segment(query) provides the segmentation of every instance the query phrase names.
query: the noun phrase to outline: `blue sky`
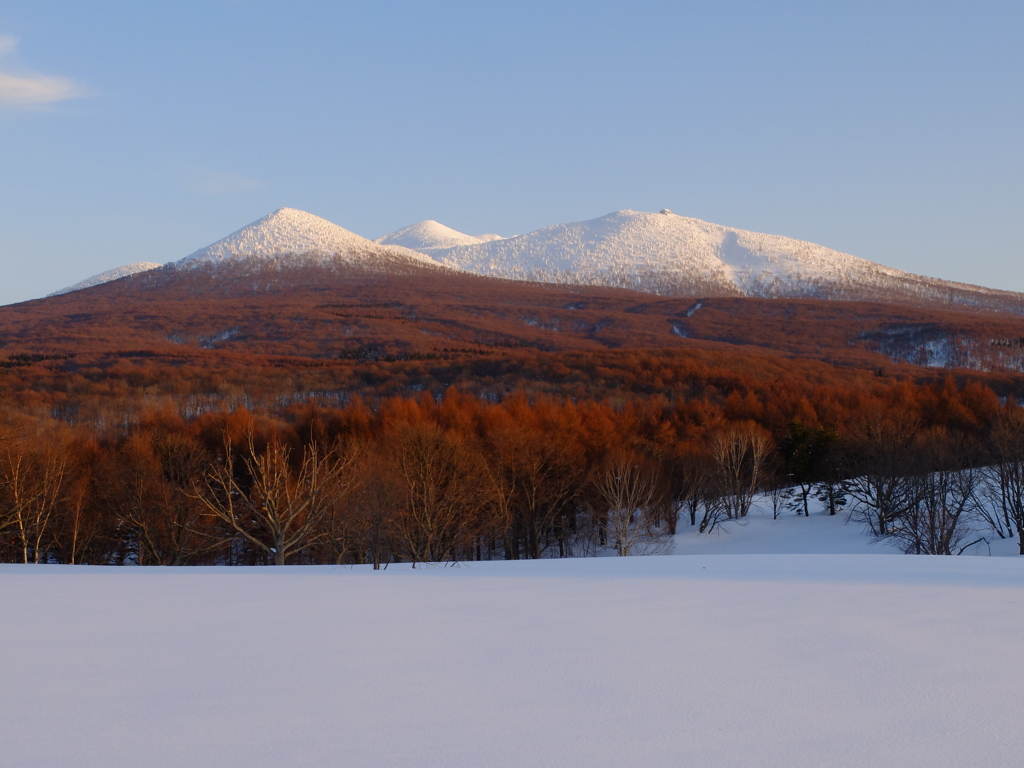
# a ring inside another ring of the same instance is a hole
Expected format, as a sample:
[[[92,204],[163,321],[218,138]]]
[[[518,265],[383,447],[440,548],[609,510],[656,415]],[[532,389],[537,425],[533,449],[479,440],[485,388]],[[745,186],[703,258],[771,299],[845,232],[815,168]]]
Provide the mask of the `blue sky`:
[[[178,259],[281,206],[302,208],[370,238],[429,217],[467,233],[517,234],[555,223],[594,218],[617,209],[671,210],[721,224],[801,238],[913,272],[1024,291],[1024,2],[684,2],[350,3],[220,0],[165,2],[7,0],[0,7],[0,304],[37,297],[100,271],[133,261]]]

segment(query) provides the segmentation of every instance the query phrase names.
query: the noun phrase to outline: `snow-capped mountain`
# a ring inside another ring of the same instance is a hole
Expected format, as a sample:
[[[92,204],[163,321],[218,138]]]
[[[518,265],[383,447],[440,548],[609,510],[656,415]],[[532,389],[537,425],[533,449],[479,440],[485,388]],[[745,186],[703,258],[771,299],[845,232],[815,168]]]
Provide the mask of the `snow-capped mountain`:
[[[56,296],[99,285],[119,279],[163,267],[158,262],[136,262],[108,270],[52,293],[48,296]]]
[[[738,229],[672,214],[669,210],[653,213],[621,210],[590,221],[554,225],[523,235],[505,238],[495,235],[470,236],[428,219],[372,241],[315,215],[284,207],[170,265],[171,269],[224,265],[245,270],[254,261],[257,267],[315,264],[389,272],[426,267],[460,270],[488,276],[541,282],[621,287],[668,296],[751,296],[882,301],[922,306],[950,306],[992,309],[1024,314],[1024,295],[915,275],[808,242]],[[60,292],[80,289],[161,265],[145,261],[106,272]]]
[[[279,259],[283,257],[297,257],[304,261],[324,262],[369,263],[378,260],[392,261],[397,260],[437,266],[436,262],[423,253],[399,246],[381,245],[307,212],[289,208],[282,208],[199,250],[174,264],[179,267],[211,263],[220,263],[241,259]]]
[[[432,255],[436,251],[449,249],[458,246],[480,244],[503,239],[499,234],[486,234],[478,236],[467,235],[433,220],[426,220],[398,230],[375,240],[377,244],[401,246]]]
[[[651,213],[623,210],[589,221],[554,225],[531,233],[490,242],[431,249],[430,254],[442,264],[480,274],[545,282],[608,285],[667,295],[731,295],[882,300],[986,306],[1008,302],[1019,310],[1024,308],[1023,295],[914,275],[808,242],[780,236],[751,232],[676,215],[667,210]]]

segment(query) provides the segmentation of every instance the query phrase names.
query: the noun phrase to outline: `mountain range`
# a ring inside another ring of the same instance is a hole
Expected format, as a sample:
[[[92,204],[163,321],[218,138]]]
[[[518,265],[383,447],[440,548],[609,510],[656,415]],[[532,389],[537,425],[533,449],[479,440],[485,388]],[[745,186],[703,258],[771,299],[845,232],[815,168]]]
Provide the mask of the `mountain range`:
[[[168,266],[177,269],[250,260],[357,264],[386,271],[397,264],[454,270],[492,277],[548,283],[617,287],[666,296],[684,297],[739,296],[763,298],[802,298],[879,301],[917,306],[959,307],[1024,313],[1024,295],[912,274],[805,241],[727,227],[663,211],[656,213],[622,210],[588,221],[554,225],[523,235],[504,237],[495,234],[467,235],[430,219],[408,226],[372,241],[312,214],[284,207]],[[132,265],[93,277],[67,290],[93,285],[140,271]]]

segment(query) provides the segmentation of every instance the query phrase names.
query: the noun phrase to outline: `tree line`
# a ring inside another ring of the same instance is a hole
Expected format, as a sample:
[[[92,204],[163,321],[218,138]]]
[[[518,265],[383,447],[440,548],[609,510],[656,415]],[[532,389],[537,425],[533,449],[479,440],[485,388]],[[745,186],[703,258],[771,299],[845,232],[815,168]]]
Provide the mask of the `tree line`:
[[[624,555],[664,552],[681,524],[708,534],[727,521],[745,518],[759,497],[777,513],[809,514],[810,499],[817,497],[831,514],[851,514],[877,536],[893,540],[907,553],[956,554],[983,537],[1017,538],[1024,555],[1024,409],[978,384],[959,386],[949,380],[934,386],[902,382],[885,390],[841,393],[824,388],[809,397],[792,397],[780,412],[736,392],[718,402],[654,397],[577,400],[519,393],[498,401],[449,389],[445,396],[390,397],[370,407],[357,398],[334,409],[308,403],[276,410],[220,410],[189,418],[169,407],[145,410],[131,423],[75,425],[0,411],[0,558],[7,562],[166,565],[211,564],[360,564],[587,556],[603,551]]]

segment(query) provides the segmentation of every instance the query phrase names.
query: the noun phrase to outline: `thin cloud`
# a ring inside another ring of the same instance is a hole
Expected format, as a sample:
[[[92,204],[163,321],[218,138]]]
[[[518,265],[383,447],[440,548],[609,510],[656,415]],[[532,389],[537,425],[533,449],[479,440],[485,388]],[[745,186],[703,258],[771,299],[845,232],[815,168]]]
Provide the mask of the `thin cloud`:
[[[269,185],[264,181],[244,176],[207,168],[191,166],[184,169],[183,173],[185,185],[191,191],[201,195],[217,197],[234,195],[266,189]]]
[[[69,78],[45,75],[19,67],[13,71],[5,61],[0,67],[0,107],[27,108],[54,103],[86,95],[84,90]],[[0,38],[0,56],[9,56],[16,53],[19,39],[12,35],[2,34]]]

